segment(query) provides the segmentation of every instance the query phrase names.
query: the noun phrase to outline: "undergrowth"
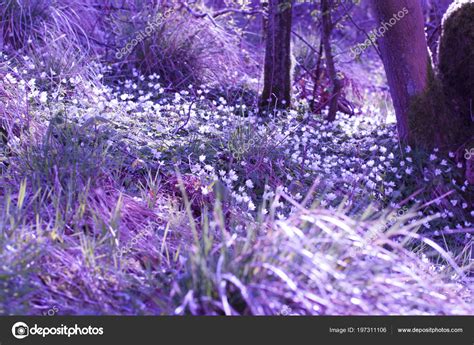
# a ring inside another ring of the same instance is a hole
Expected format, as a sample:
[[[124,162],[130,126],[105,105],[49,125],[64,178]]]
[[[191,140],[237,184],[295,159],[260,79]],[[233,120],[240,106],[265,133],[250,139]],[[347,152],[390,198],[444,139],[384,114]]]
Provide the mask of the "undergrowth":
[[[6,314],[39,314],[57,305],[59,314],[179,314],[235,315],[328,314],[471,314],[469,280],[472,275],[472,243],[470,227],[473,215],[467,204],[472,187],[463,180],[461,160],[453,153],[446,157],[436,152],[425,153],[398,146],[393,126],[382,126],[367,118],[340,118],[332,125],[305,112],[305,102],[287,113],[275,112],[261,119],[243,104],[230,106],[224,98],[207,100],[208,88],[190,88],[177,94],[160,90],[160,80],[152,75],[96,90],[86,83],[61,101],[47,93],[45,102],[27,97],[29,122],[38,124],[36,131],[22,133],[33,139],[26,146],[12,146],[4,164],[0,187],[2,278],[1,311]],[[32,92],[16,80],[9,92]]]
[[[0,24],[12,57],[0,56],[0,314],[40,315],[55,306],[59,315],[184,315],[224,315],[473,314],[472,279],[473,186],[466,181],[464,152],[425,151],[399,145],[395,127],[365,114],[374,108],[366,105],[353,118],[339,114],[332,124],[310,111],[312,99],[301,96],[288,111],[270,110],[261,117],[256,108],[256,78],[251,78],[255,59],[221,28],[220,22],[192,19],[182,7],[161,8],[134,1],[124,2],[124,9],[114,9],[110,3],[45,1],[0,2]],[[127,58],[110,60],[110,52],[124,47],[146,24],[146,20],[171,9],[149,38],[136,45]],[[96,45],[92,27],[109,28],[106,48]],[[106,19],[97,17],[97,5],[108,13]]]

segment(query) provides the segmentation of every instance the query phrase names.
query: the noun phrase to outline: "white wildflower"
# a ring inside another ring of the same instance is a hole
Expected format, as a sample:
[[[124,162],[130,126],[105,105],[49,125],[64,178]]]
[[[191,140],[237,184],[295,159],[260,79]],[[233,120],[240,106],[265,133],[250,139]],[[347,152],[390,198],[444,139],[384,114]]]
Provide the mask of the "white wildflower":
[[[231,181],[237,181],[238,179],[236,172],[234,170],[230,170],[229,173],[229,177]]]
[[[249,201],[248,204],[248,209],[252,211],[256,209],[255,205],[254,204],[252,201]]]
[[[47,101],[47,92],[44,91],[40,93],[39,100],[42,103],[46,103]]]

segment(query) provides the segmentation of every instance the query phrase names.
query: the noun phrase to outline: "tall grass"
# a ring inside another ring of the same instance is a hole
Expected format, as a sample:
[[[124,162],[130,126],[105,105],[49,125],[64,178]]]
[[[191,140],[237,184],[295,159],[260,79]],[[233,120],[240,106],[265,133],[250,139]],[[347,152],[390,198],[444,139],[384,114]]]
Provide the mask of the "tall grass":
[[[282,193],[277,194],[275,202],[281,197],[287,198],[300,209],[286,221],[275,221],[271,212],[262,223],[246,224],[247,238],[232,235],[232,229],[227,228],[217,205],[214,211],[213,222],[209,222],[207,212],[202,221],[202,238],[195,243],[188,263],[189,273],[181,283],[181,303],[175,311],[179,314],[272,315],[292,314],[299,315],[370,315],[468,314],[473,312],[466,286],[468,272],[472,269],[472,263],[465,259],[461,267],[445,252],[433,242],[415,233],[422,221],[409,225],[396,224],[385,232],[377,230],[377,225],[386,222],[386,215],[378,218],[373,215],[364,221],[348,218],[344,211],[332,212],[317,208],[309,209],[298,204]],[[415,243],[418,249],[424,244],[431,246],[428,260],[412,250]],[[409,212],[405,220],[413,219],[414,214]]]
[[[230,85],[241,80],[243,75],[255,67],[251,64],[246,64],[240,51],[239,42],[222,27],[202,18],[196,18],[183,10],[176,8],[169,8],[160,7],[151,9],[145,8],[131,17],[125,18],[116,18],[113,23],[113,30],[116,34],[116,45],[119,50],[136,37],[139,32],[144,30],[148,22],[153,22],[157,23],[150,36],[140,41],[124,59],[119,59],[117,63],[130,65],[137,68],[144,74],[158,74],[166,87],[169,83],[176,88],[183,88],[192,85],[210,84],[215,85]]]
[[[84,49],[90,48],[89,41],[89,36],[94,34],[95,27],[100,16],[93,8],[94,1],[74,1],[32,0],[2,0],[0,3],[0,31],[3,35],[3,44],[11,47],[16,50],[23,48],[30,44],[37,44],[43,42],[44,33],[51,30],[56,32],[60,32],[67,37],[70,42],[75,42],[82,45]]]
[[[4,47],[13,55],[27,55],[33,60],[38,73],[54,71],[54,78],[62,79],[70,77],[79,68],[85,70],[80,74],[87,74],[87,66],[91,59],[101,60],[106,63],[112,63],[117,66],[131,74],[134,67],[147,74],[158,73],[164,85],[180,89],[185,88],[190,84],[197,85],[205,84],[222,85],[245,83],[251,74],[256,75],[256,64],[241,47],[242,43],[219,23],[202,18],[196,18],[174,3],[161,4],[138,1],[124,1],[123,6],[117,7],[112,2],[47,0],[0,0],[0,30]],[[143,31],[149,22],[160,17],[152,33],[131,49],[129,53],[119,59],[115,57],[117,51],[125,47]]]
[[[350,210],[343,207],[330,211],[320,207],[311,195],[298,203],[278,189],[265,214],[255,217],[223,203],[217,190],[214,198],[201,201],[197,213],[195,200],[188,198],[191,179],[178,173],[173,181],[180,189],[180,194],[167,194],[164,185],[172,183],[169,177],[159,178],[151,171],[148,176],[127,168],[128,161],[118,153],[105,124],[97,127],[81,126],[62,117],[52,120],[42,139],[20,150],[13,156],[0,184],[0,238],[4,289],[0,292],[2,313],[39,314],[55,305],[61,314],[127,314],[266,315],[298,314],[307,315],[386,314],[468,314],[473,312],[466,279],[472,268],[467,247],[456,257],[416,231],[426,218],[407,223],[418,215],[413,211],[389,221],[391,212],[375,212],[369,208],[362,217],[349,217]],[[277,207],[282,199],[295,209],[286,220],[278,220]],[[141,199],[129,195],[122,182],[128,177],[142,193]]]

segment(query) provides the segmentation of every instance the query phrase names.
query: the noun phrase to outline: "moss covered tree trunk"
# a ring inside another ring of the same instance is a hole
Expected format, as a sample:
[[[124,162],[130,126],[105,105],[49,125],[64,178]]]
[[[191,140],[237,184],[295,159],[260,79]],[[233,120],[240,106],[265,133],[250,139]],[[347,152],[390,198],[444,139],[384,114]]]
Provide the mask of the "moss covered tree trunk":
[[[266,33],[266,44],[264,74],[264,86],[261,98],[261,107],[275,106],[281,108],[285,108],[289,106],[291,102],[291,37],[292,15],[292,0],[270,0],[269,5],[269,12],[268,23]]]
[[[451,7],[443,21],[443,30],[439,52],[441,79],[433,70],[424,32],[424,24],[421,5],[418,0],[371,0],[375,15],[384,29],[383,38],[379,40],[381,53],[397,118],[397,125],[400,138],[403,142],[425,149],[436,147],[447,150],[457,150],[472,138],[472,118],[471,107],[474,90],[473,84],[474,76],[473,70],[474,58],[473,0],[457,0]]]
[[[384,29],[384,37],[379,40],[380,48],[394,107],[396,112],[398,132],[400,139],[405,142],[409,142],[413,140],[409,125],[409,113],[411,103],[414,97],[421,94],[426,90],[428,78],[429,56],[424,30],[424,20],[420,0],[371,0],[372,7],[377,20],[380,24],[380,30]]]
[[[450,6],[443,19],[441,36],[438,50],[439,58],[439,63],[438,67],[445,94],[450,106],[453,110],[453,116],[452,121],[456,122],[463,128],[472,129],[474,118],[474,0],[457,0]],[[464,140],[468,140],[474,133],[465,131],[465,135]]]

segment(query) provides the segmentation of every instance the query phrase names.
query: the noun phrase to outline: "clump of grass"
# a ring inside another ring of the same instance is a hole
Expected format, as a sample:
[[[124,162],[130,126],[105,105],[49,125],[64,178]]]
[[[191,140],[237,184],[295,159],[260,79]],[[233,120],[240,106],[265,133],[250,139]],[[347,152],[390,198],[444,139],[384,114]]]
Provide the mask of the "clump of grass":
[[[40,286],[40,281],[38,277],[39,263],[48,245],[48,240],[44,235],[43,230],[39,224],[27,223],[25,216],[25,210],[34,198],[26,198],[26,181],[23,181],[16,195],[4,188],[0,188],[0,258],[1,262],[0,271],[0,315],[7,315],[30,314],[30,301],[35,292]]]
[[[210,315],[281,315],[283,311],[298,315],[369,315],[470,314],[473,310],[468,298],[470,293],[466,285],[466,275],[472,267],[467,260],[460,267],[453,258],[433,242],[416,233],[417,227],[422,221],[409,225],[404,225],[414,214],[407,214],[402,221],[398,221],[385,232],[377,230],[377,225],[385,222],[385,216],[379,218],[369,217],[362,221],[357,221],[348,217],[342,212],[329,212],[323,209],[309,209],[282,195],[298,207],[298,211],[284,221],[274,220],[272,213],[261,223],[246,223],[247,238],[239,237],[228,227],[221,214],[217,205],[211,222],[205,215],[201,222],[203,236],[195,242],[188,263],[188,273],[180,283],[180,304],[175,312],[179,314]],[[423,243],[430,247],[428,259],[414,252],[408,245],[414,242]]]
[[[0,206],[0,256],[3,262],[1,280],[0,307],[1,313],[22,314],[36,314],[57,304],[60,314],[140,313],[147,312],[137,296],[132,299],[122,292],[130,285],[128,276],[123,277],[123,269],[130,266],[129,259],[135,252],[133,238],[144,228],[150,227],[153,236],[153,226],[161,223],[155,213],[151,211],[145,202],[138,202],[130,196],[121,192],[120,179],[114,180],[110,172],[117,170],[110,165],[115,163],[108,152],[105,138],[87,126],[79,126],[62,118],[54,118],[41,141],[19,150],[5,173],[1,175],[0,194],[5,203]],[[119,254],[122,248],[128,245],[132,249],[122,258]],[[42,255],[46,250],[49,255]],[[122,306],[117,309],[117,303]],[[78,306],[79,299],[82,305]]]
[[[97,44],[96,31],[99,27],[103,28],[104,23],[101,16],[94,6],[96,1],[63,1],[41,0],[35,1],[25,0],[5,1],[0,1],[0,30],[3,34],[3,42],[4,48],[12,58],[15,66],[30,77],[38,81],[37,85],[41,91],[55,91],[63,85],[60,84],[73,78],[81,78],[85,80],[91,80],[93,75],[91,63],[96,55],[101,53],[102,46]]]
[[[42,34],[43,44],[31,45],[25,48],[25,57],[16,60],[20,62],[20,66],[26,66],[30,69],[29,76],[37,81],[37,86],[39,90],[57,94],[61,97],[69,95],[69,99],[79,88],[84,88],[84,84],[95,81],[97,72],[94,72],[98,69],[92,56],[79,45],[75,44],[68,36],[60,32],[49,29]],[[73,85],[71,85],[71,81],[74,81]]]
[[[42,0],[2,0],[0,3],[0,20],[1,32],[3,32],[3,41],[6,46],[10,46],[16,51],[26,47],[30,44],[38,44],[45,43],[44,38],[45,32],[50,31],[61,32],[70,42],[74,42],[81,45],[84,49],[90,48],[89,41],[89,37],[93,32],[99,17],[98,11],[94,11],[93,5],[93,1],[64,1]]]
[[[2,8],[1,18],[1,22],[4,44],[11,44],[14,49],[18,49],[24,46],[27,42],[33,36],[35,31],[49,16],[49,11],[52,1],[48,0],[36,1],[13,1],[5,0],[0,2],[0,8]]]
[[[115,21],[116,45],[119,49],[123,48],[143,30],[149,21],[155,22],[154,29],[150,36],[143,39],[131,50],[123,62],[139,69],[142,73],[150,75],[156,73],[161,77],[165,85],[171,85],[178,89],[193,85],[209,84],[214,85],[231,85],[240,80],[245,73],[243,58],[239,53],[238,42],[220,26],[215,25],[206,19],[196,18],[183,10],[158,8],[149,8],[145,7],[135,16],[126,20],[119,18]],[[242,73],[234,72],[239,69]],[[248,67],[254,67],[248,63]]]

